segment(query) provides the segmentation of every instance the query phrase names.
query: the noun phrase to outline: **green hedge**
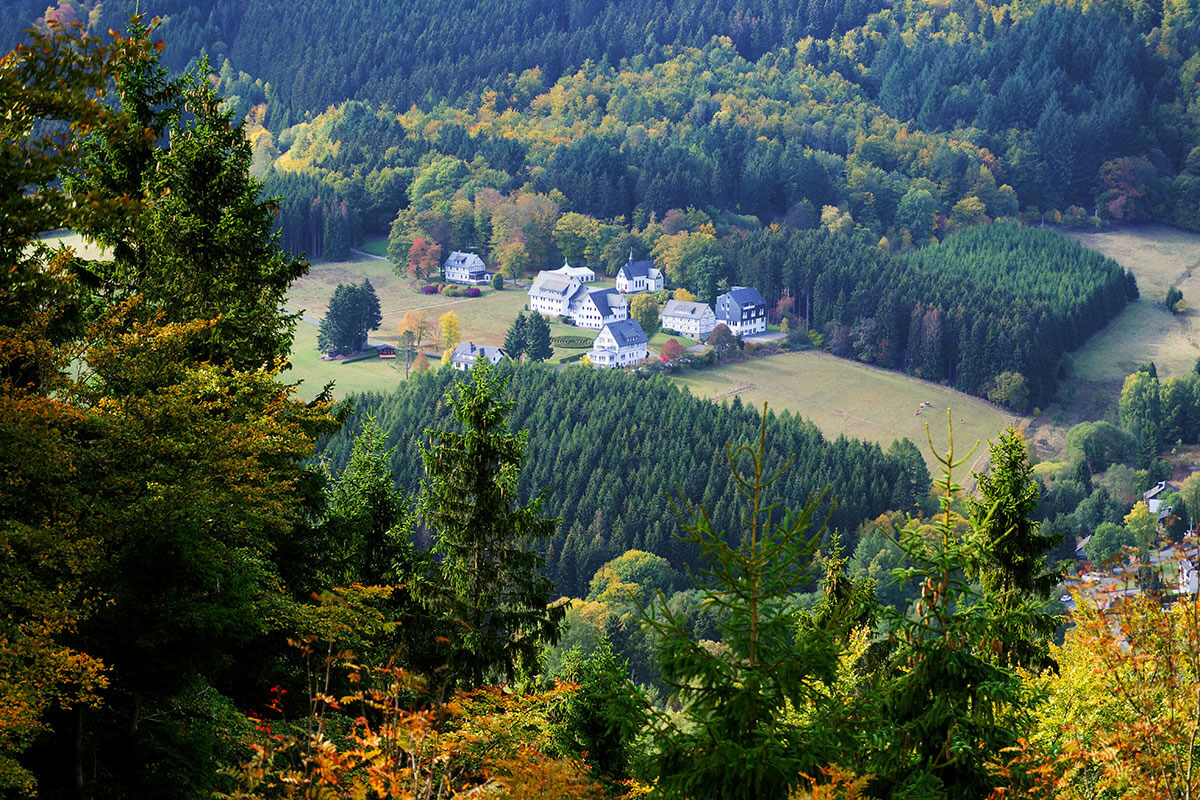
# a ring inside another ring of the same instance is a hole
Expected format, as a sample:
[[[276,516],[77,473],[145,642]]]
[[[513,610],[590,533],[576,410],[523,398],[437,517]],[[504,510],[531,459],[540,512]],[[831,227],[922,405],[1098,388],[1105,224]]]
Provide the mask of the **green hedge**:
[[[551,337],[551,342],[554,346],[569,349],[590,349],[594,341],[586,336],[572,335],[559,335]]]

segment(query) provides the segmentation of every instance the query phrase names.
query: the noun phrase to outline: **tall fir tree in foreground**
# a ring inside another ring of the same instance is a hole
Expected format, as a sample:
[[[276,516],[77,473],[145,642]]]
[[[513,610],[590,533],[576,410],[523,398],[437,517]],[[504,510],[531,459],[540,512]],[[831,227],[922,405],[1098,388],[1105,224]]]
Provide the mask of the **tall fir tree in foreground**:
[[[727,462],[745,510],[738,543],[730,546],[727,534],[714,528],[707,509],[681,497],[675,504],[683,530],[682,540],[697,547],[708,566],[693,577],[706,603],[722,609],[720,649],[691,637],[684,621],[672,612],[661,592],[646,626],[659,637],[662,674],[683,714],[677,717],[649,709],[649,729],[654,751],[647,760],[654,786],[654,796],[717,800],[787,798],[806,772],[812,773],[829,762],[835,735],[825,718],[820,683],[832,681],[837,669],[839,648],[832,633],[811,625],[800,635],[804,613],[790,600],[816,577],[813,562],[824,526],[813,524],[819,500],[810,498],[798,512],[783,510],[768,498],[772,486],[791,463],[791,459],[775,474],[766,473],[766,409],[757,443],[727,450]]]
[[[508,431],[508,414],[513,402],[504,398],[508,379],[494,373],[490,364],[480,358],[466,380],[453,383],[445,397],[461,430],[427,430],[431,442],[421,450],[426,475],[418,506],[421,520],[434,536],[433,552],[440,557],[445,589],[433,602],[444,604],[444,617],[455,621],[451,638],[450,677],[460,684],[474,688],[494,679],[510,680],[534,666],[541,647],[556,642],[565,608],[548,606],[554,584],[537,573],[545,561],[531,548],[553,535],[556,522],[541,516],[541,498],[522,505],[517,484],[526,451],[526,434]]]
[[[1001,656],[1023,641],[1032,611],[1028,594],[1005,595],[988,588],[1004,568],[994,552],[996,541],[976,531],[953,508],[960,489],[951,473],[971,455],[956,459],[952,429],[946,453],[937,455],[943,474],[936,484],[942,509],[932,525],[914,519],[899,533],[898,544],[907,557],[907,565],[892,571],[896,582],[916,581],[921,593],[906,610],[882,609],[893,650],[880,678],[880,737],[871,750],[868,770],[877,777],[872,790],[888,798],[928,797],[967,798],[986,797],[995,784],[987,763],[1015,743],[1029,727],[1028,699],[1021,681]],[[1002,509],[1010,522],[1028,506],[1023,484],[1019,481],[993,482],[989,508]],[[987,574],[983,588],[972,581],[972,575]],[[1004,494],[1010,488],[1017,492],[1015,499]]]
[[[103,41],[54,27],[0,62],[0,97],[12,111],[3,121],[0,202],[6,212],[0,242],[0,377],[0,436],[9,459],[0,474],[0,549],[15,556],[0,565],[6,589],[0,638],[0,697],[15,713],[0,716],[0,783],[48,796],[193,797],[210,794],[218,765],[236,756],[251,728],[232,699],[252,690],[294,605],[282,582],[282,554],[318,485],[303,461],[312,455],[314,435],[330,421],[320,404],[306,409],[278,379],[278,356],[290,350],[290,325],[277,300],[303,263],[279,256],[270,237],[271,206],[249,175],[241,134],[203,79],[167,80],[158,63],[159,42],[135,18],[128,34]],[[111,258],[92,261],[35,245],[38,232],[68,226],[110,247]],[[115,87],[121,103],[115,111],[100,94]],[[33,664],[45,670],[33,676],[13,667]]]
[[[1060,543],[1061,535],[1040,533],[1040,524],[1032,520],[1037,511],[1039,493],[1028,459],[1025,438],[1010,425],[989,447],[990,470],[978,476],[979,496],[970,501],[972,529],[992,556],[977,573],[983,590],[1013,616],[1014,629],[1004,633],[1006,646],[995,655],[1003,665],[1038,668],[1049,665],[1048,645],[1061,620],[1044,610],[1051,592],[1062,579],[1062,572],[1047,566],[1047,553]]]

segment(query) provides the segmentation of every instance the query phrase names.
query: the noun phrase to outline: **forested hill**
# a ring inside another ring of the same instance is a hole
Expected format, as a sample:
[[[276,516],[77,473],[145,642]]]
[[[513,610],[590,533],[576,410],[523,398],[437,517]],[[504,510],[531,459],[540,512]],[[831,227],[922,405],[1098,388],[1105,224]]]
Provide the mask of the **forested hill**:
[[[293,0],[140,0],[140,11],[166,18],[162,33],[171,40],[173,51],[164,61],[177,69],[204,52],[219,65],[227,57],[236,68],[273,84],[280,104],[294,119],[352,97],[406,108],[413,103],[431,105],[489,87],[512,93],[515,76],[536,67],[547,86],[588,60],[616,64],[626,58],[652,63],[663,59],[668,47],[704,45],[714,36],[729,36],[743,56],[753,59],[774,48],[810,36],[822,38],[862,25],[869,13],[883,6],[882,0],[744,0],[736,4],[715,0],[414,0],[393,3],[376,0],[339,0],[322,3],[298,3]],[[138,0],[105,0],[101,20],[105,27],[121,27]],[[44,12],[47,3],[16,0],[28,23]]]
[[[547,568],[561,594],[582,596],[593,573],[605,562],[635,548],[661,554],[678,567],[697,558],[672,536],[678,527],[667,496],[677,485],[687,499],[707,505],[718,530],[739,531],[734,489],[725,465],[725,444],[753,443],[759,431],[759,412],[735,403],[732,410],[691,396],[664,380],[575,368],[560,372],[519,366],[511,382],[514,405],[509,427],[528,430],[528,456],[519,487],[525,498],[546,486],[545,512],[563,519],[548,551]],[[795,460],[778,485],[784,506],[798,508],[809,494],[831,489],[824,505],[832,526],[851,533],[863,521],[890,509],[910,509],[930,488],[929,474],[918,449],[908,439],[894,444],[885,452],[877,445],[843,438],[827,442],[813,424],[787,414],[772,416],[768,425],[769,466],[777,470],[792,453]],[[416,376],[389,396],[363,396],[340,433],[324,445],[323,453],[336,473],[344,466],[364,418],[371,415],[388,435],[388,446],[396,446],[393,462],[398,484],[415,497],[422,475],[418,443],[428,443],[424,430],[453,423],[441,398],[460,372],[443,370]],[[843,534],[846,551],[852,553],[856,543]]]
[[[294,182],[269,187],[318,214],[315,226],[290,214],[283,224],[315,256],[322,254],[321,230],[329,208],[346,209],[357,231],[381,231],[409,201],[404,188],[436,153],[479,162],[480,187],[559,189],[575,210],[612,219],[694,205],[707,211],[752,215],[759,222],[812,223],[824,204],[841,207],[855,223],[895,243],[905,228],[916,246],[956,225],[978,224],[999,217],[1096,214],[1120,220],[1154,219],[1200,228],[1200,13],[1193,3],[984,2],[980,0],[881,2],[866,0],[782,3],[777,0],[630,2],[523,0],[383,3],[367,0],[296,4],[282,0],[140,0],[140,11],[164,16],[165,62],[177,68],[206,53],[235,109],[271,133],[257,138],[259,174],[271,171]],[[60,13],[102,29],[121,26],[136,0],[59,0]],[[917,185],[935,200],[915,221],[900,213],[900,200]],[[46,9],[19,0],[6,38]]]

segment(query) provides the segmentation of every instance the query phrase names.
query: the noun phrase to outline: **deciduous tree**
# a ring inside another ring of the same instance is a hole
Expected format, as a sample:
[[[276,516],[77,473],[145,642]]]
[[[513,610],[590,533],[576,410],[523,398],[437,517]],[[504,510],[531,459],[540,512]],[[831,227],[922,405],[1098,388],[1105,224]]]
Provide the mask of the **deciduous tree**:
[[[630,303],[630,316],[638,321],[647,336],[652,336],[659,326],[659,304],[651,293],[639,293],[633,297]]]
[[[412,310],[405,313],[399,326],[400,333],[407,331],[413,333],[415,346],[420,347],[422,340],[431,333],[431,324],[426,310]]]
[[[454,348],[461,340],[461,330],[458,315],[453,311],[446,311],[439,319],[439,326],[441,333],[441,344],[443,351],[447,353],[452,352]]]

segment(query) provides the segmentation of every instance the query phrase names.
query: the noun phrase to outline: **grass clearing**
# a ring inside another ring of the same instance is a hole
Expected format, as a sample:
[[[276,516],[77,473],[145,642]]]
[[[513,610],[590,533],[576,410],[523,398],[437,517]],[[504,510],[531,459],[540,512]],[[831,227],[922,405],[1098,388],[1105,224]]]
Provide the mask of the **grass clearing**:
[[[943,450],[946,444],[946,409],[951,408],[958,456],[964,455],[977,440],[981,444],[972,457],[973,469],[979,469],[987,455],[986,442],[1011,422],[1019,423],[1024,420],[981,399],[895,372],[879,369],[814,351],[766,357],[675,376],[676,381],[688,387],[691,394],[730,403],[735,394],[743,403],[760,407],[765,400],[777,413],[787,410],[811,420],[828,438],[843,435],[877,442],[886,449],[894,439],[910,438],[922,451],[934,475],[935,461],[927,451],[925,426],[928,422],[936,445]],[[967,472],[960,472],[959,479],[967,479]]]
[[[1118,400],[1124,379],[1142,364],[1153,361],[1161,378],[1190,372],[1200,355],[1200,266],[1200,235],[1159,225],[1148,225],[1096,233],[1064,232],[1070,238],[1117,261],[1137,277],[1140,298],[1129,305],[1110,323],[1070,356],[1066,378],[1060,385],[1057,401],[1039,415],[1029,433],[1043,456],[1059,456],[1065,449],[1065,432],[1073,425],[1084,420],[1107,419],[1115,422]],[[1163,304],[1168,287],[1177,286],[1193,309],[1182,314],[1173,314]]]
[[[1141,295],[1112,322],[1077,351],[1073,359],[1071,376],[1080,380],[1094,382],[1122,381],[1141,364],[1154,360],[1161,378],[1189,372],[1200,357],[1200,314],[1194,309],[1200,306],[1200,235],[1161,226],[1142,226],[1113,232],[1070,235],[1083,245],[1109,256],[1135,274]],[[1173,314],[1163,304],[1167,288],[1177,286],[1193,309],[1181,314]]]
[[[333,395],[340,400],[349,394],[367,391],[386,391],[404,380],[403,363],[401,359],[371,359],[345,364],[340,361],[323,361],[316,347],[317,327],[302,321],[297,324],[291,360],[292,368],[281,376],[285,382],[293,383],[299,381],[298,396],[306,402],[317,396],[326,383],[334,381]]]

